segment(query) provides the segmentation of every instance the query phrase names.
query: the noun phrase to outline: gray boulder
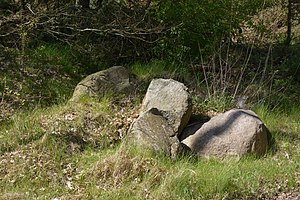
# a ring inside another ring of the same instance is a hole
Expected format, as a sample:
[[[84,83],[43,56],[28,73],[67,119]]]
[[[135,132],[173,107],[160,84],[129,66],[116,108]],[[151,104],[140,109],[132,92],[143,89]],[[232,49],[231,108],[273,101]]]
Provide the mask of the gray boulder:
[[[163,153],[169,156],[176,157],[180,150],[181,145],[178,139],[175,135],[173,128],[169,125],[167,120],[162,116],[162,113],[155,108],[152,108],[141,114],[132,124],[128,132],[128,141],[140,146],[145,146],[157,152]]]
[[[142,107],[142,113],[152,108],[157,108],[172,127],[174,131],[174,135],[179,135],[187,124],[190,118],[192,111],[192,106],[191,97],[187,87],[183,83],[170,79],[153,79],[148,88],[147,92],[143,100]]]
[[[110,68],[90,75],[85,78],[77,85],[75,89],[72,97],[69,101],[77,101],[79,100],[81,96],[85,95],[102,98],[108,91],[112,92],[123,93],[129,93],[132,89],[133,88],[131,80],[132,76],[129,73],[124,67],[120,66],[115,66]]]
[[[267,134],[268,130],[263,123],[253,111],[238,109],[234,109],[214,117],[209,121],[202,125],[196,124],[195,125],[201,127],[197,130],[190,127],[183,134],[187,137],[181,141],[200,157],[216,157],[221,158],[233,156],[239,158],[250,153],[260,156],[266,152],[268,143]]]

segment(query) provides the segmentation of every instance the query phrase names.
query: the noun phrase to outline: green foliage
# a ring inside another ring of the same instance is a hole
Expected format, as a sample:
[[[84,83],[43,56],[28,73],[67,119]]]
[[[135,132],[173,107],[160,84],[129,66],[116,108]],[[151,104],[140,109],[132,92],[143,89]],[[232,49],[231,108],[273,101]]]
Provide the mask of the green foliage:
[[[41,45],[34,49],[31,53],[31,57],[33,62],[37,62],[46,63],[50,65],[59,65],[62,67],[61,71],[65,70],[65,72],[70,72],[71,65],[75,63],[72,63],[75,58],[72,54],[71,49],[67,46],[65,46],[57,44],[44,44],[46,45]],[[27,50],[30,51],[30,49]]]
[[[208,56],[221,41],[227,41],[231,36],[232,32],[239,28],[242,22],[248,19],[249,16],[255,13],[265,5],[265,1],[237,1],[227,0],[217,1],[205,0],[200,2],[196,0],[180,1],[165,0],[159,3],[159,8],[156,14],[159,21],[164,25],[169,26],[169,31],[166,37],[161,40],[157,48],[157,51],[166,57],[178,60],[189,58],[193,58],[203,56]]]
[[[225,94],[218,94],[220,95],[215,94],[215,95],[208,97],[205,99],[197,97],[194,97],[193,100],[194,109],[201,112],[211,112],[211,111],[219,113],[220,112],[224,112],[230,109],[235,107],[233,98],[229,95]]]

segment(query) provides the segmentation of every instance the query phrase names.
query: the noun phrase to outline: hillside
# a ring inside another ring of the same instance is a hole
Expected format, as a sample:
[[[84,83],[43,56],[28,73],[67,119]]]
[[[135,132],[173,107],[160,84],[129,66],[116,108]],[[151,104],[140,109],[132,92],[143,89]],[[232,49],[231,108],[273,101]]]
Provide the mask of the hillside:
[[[300,199],[300,88],[299,69],[300,57],[299,34],[296,27],[290,45],[285,45],[285,36],[287,12],[282,1],[268,1],[262,6],[259,1],[250,5],[241,3],[234,6],[226,1],[213,4],[209,1],[198,6],[197,1],[190,0],[186,2],[180,1],[174,4],[170,1],[149,1],[149,6],[146,1],[115,3],[99,3],[94,8],[74,7],[71,1],[66,1],[66,7],[52,3],[36,6],[32,0],[25,10],[10,1],[0,4],[1,15],[0,26],[0,194],[0,199],[170,199]],[[200,159],[191,154],[178,157],[174,159],[147,149],[123,144],[130,125],[139,115],[143,99],[150,82],[156,78],[173,79],[183,83],[189,88],[193,102],[192,120],[206,120],[218,114],[237,107],[253,110],[264,123],[272,135],[266,154],[260,158],[250,155],[237,159]],[[69,101],[77,84],[88,75],[118,65],[123,65],[137,81],[129,96],[108,91],[100,98],[85,96],[77,102]],[[233,9],[231,14],[227,15],[227,8]],[[294,19],[294,27],[299,23]],[[210,10],[204,13],[202,8]]]

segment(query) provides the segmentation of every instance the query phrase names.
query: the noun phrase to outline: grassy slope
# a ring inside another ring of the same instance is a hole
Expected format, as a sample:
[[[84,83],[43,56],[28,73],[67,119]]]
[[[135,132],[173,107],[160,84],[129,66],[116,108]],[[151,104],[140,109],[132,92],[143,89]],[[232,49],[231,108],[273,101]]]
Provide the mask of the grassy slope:
[[[259,159],[248,157],[239,161],[233,160],[220,161],[212,160],[197,160],[193,158],[181,158],[176,161],[140,149],[119,147],[119,139],[127,127],[120,131],[118,125],[110,124],[110,121],[101,121],[108,116],[112,121],[117,120],[121,116],[113,116],[106,102],[89,101],[75,106],[63,105],[45,109],[37,109],[29,114],[16,119],[11,127],[1,132],[1,154],[0,171],[1,175],[0,190],[3,199],[12,198],[34,198],[47,199],[51,198],[76,199],[84,199],[95,197],[102,199],[142,199],[146,198],[163,199],[221,199],[225,197],[231,199],[266,197],[271,197],[277,194],[292,191],[294,195],[299,195],[300,168],[299,118],[299,109],[287,116],[283,113],[269,112],[263,108],[257,110],[259,114],[275,136],[276,148],[263,158]],[[132,114],[128,107],[128,119]]]
[[[2,101],[1,108],[4,112],[7,107],[16,108],[14,114],[3,114],[3,119],[0,128],[0,198],[5,199],[87,199],[91,198],[106,199],[232,199],[260,198],[289,195],[300,195],[300,176],[299,172],[300,164],[300,122],[299,118],[300,107],[294,107],[287,110],[271,110],[263,105],[257,106],[256,111],[270,130],[274,137],[275,143],[264,158],[258,159],[247,157],[239,161],[233,160],[220,161],[214,160],[197,160],[192,157],[179,158],[176,162],[161,155],[155,155],[145,149],[125,148],[121,143],[131,122],[136,116],[141,97],[125,98],[114,100],[107,96],[100,102],[94,99],[87,98],[76,104],[65,103],[79,78],[72,70],[72,59],[57,59],[56,48],[51,46],[50,50],[40,49],[37,55],[42,56],[38,62],[42,63],[46,60],[49,65],[46,72],[44,67],[26,65],[25,72],[18,69],[3,68],[4,72],[0,74],[5,81],[1,82]],[[145,91],[149,79],[154,77],[179,78],[186,76],[186,72],[177,67],[170,69],[164,61],[147,65],[132,65],[130,69],[146,82],[140,86],[141,91]],[[30,76],[29,70],[33,70],[32,74],[39,72],[40,78]],[[44,99],[33,100],[31,105],[29,99],[37,99],[39,95],[48,98]],[[48,83],[49,76],[55,77],[54,82]],[[15,83],[21,83],[23,87],[18,87]],[[200,106],[194,110],[204,109]],[[10,104],[12,98],[15,104]],[[23,111],[18,114],[17,109]],[[73,69],[79,70],[80,66]],[[39,85],[37,80],[42,81]]]

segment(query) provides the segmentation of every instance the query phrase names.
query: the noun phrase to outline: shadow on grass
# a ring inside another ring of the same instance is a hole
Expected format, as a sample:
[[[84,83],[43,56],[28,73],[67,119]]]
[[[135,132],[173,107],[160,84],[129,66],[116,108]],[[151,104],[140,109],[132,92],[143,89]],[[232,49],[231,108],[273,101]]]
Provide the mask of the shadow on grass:
[[[268,141],[269,143],[268,148],[268,152],[272,154],[272,155],[279,151],[279,142],[286,142],[294,144],[299,144],[300,142],[300,136],[298,133],[294,132],[275,131],[272,132],[268,131]]]

